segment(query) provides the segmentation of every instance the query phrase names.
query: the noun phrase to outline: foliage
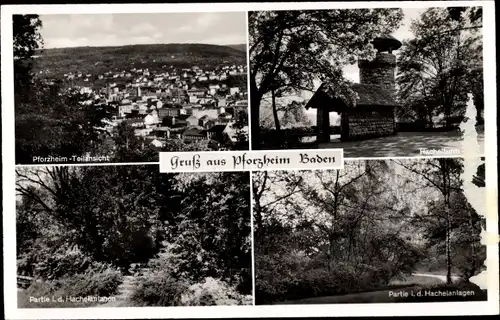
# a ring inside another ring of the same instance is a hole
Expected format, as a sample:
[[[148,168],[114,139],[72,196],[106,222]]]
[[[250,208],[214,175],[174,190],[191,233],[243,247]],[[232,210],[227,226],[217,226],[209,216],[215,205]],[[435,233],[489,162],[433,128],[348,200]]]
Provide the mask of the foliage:
[[[248,22],[249,26],[250,82],[252,126],[252,133],[256,144],[252,149],[258,149],[259,137],[259,125],[261,101],[266,94],[273,93],[278,97],[285,93],[291,93],[298,90],[313,90],[313,80],[318,78],[336,88],[336,92],[354,100],[354,96],[342,74],[342,66],[354,63],[358,57],[369,56],[374,53],[370,49],[369,42],[377,36],[395,30],[403,18],[401,9],[363,9],[331,10],[283,11],[271,11],[249,12]]]
[[[43,40],[40,34],[40,28],[42,27],[42,23],[38,15],[13,15],[13,44],[14,66],[14,79],[15,87],[20,87],[26,90],[30,90],[30,85],[32,78],[33,58],[35,51],[43,46]],[[22,97],[22,95],[16,95],[16,98]]]
[[[74,162],[72,156],[81,156],[88,153],[93,155],[103,140],[102,131],[98,128],[102,127],[102,119],[109,119],[111,115],[111,108],[106,105],[95,103],[90,96],[73,91],[67,91],[62,88],[60,83],[46,83],[35,79],[29,88],[34,92],[28,92],[22,87],[16,87],[16,91],[21,97],[15,101],[15,112],[16,120],[15,124],[16,136],[16,163],[34,163],[34,156],[45,157],[54,156],[67,157],[69,162]]]
[[[306,114],[305,109],[304,102],[293,101],[289,103],[280,101],[276,101],[277,107],[278,118],[279,123],[282,128],[298,127],[303,126],[311,126],[312,124]],[[276,123],[274,117],[272,113],[272,106],[266,103],[262,103],[261,117],[260,122],[260,126],[268,129],[275,128]]]
[[[18,293],[19,308],[50,307],[65,307],[92,306],[98,302],[77,303],[66,301],[66,297],[86,297],[91,296],[106,297],[110,297],[116,294],[120,283],[122,282],[122,274],[113,268],[101,268],[96,269],[90,268],[83,273],[75,274],[55,280],[42,280],[36,281],[25,291]],[[30,297],[56,297],[54,298],[62,297],[63,302],[44,302],[36,303],[30,302]]]
[[[180,257],[178,268],[180,273],[189,272],[191,281],[198,282],[208,276],[226,281],[231,285],[235,286],[243,293],[251,293],[251,253],[250,238],[249,177],[248,173],[240,173],[234,174],[220,173],[211,175],[197,176],[190,174],[181,174],[176,177],[176,188],[183,193],[184,197],[180,202],[180,210],[176,218],[177,227],[175,231],[172,252]]]
[[[132,293],[131,299],[135,306],[178,306],[183,305],[181,299],[183,293],[187,290],[188,286],[186,281],[175,277],[169,274],[168,270],[157,270],[147,274],[139,280],[138,286],[136,288]]]
[[[432,117],[439,114],[444,114],[446,121],[446,126],[450,127],[453,123],[452,116],[464,116],[468,92],[473,92],[478,112],[482,107],[482,43],[481,36],[477,29],[477,21],[471,22],[464,16],[460,18],[460,10],[456,11],[445,8],[430,8],[421,14],[418,20],[412,22],[411,27],[414,38],[404,42],[399,59],[399,71],[398,80],[400,99],[404,107],[398,110],[400,117],[408,117],[414,120],[423,120],[432,127]],[[456,8],[463,9],[473,16],[476,8]]]
[[[115,133],[113,136],[114,147],[113,162],[139,162],[158,161],[159,155],[158,156],[159,150],[148,142],[145,138],[135,135],[134,128],[125,122],[121,122],[116,129]]]
[[[148,269],[135,292],[135,302],[150,305],[175,305],[180,303],[181,294],[187,292],[189,286],[211,277],[222,283],[219,289],[229,288],[227,294],[241,302],[233,292],[243,295],[251,294],[252,287],[251,274],[250,218],[249,205],[249,173],[231,173],[159,174],[157,166],[138,166],[106,166],[23,168],[17,170],[17,189],[19,196],[17,212],[18,240],[17,247],[18,273],[31,276],[48,281],[74,277],[91,271],[97,273],[107,268],[119,269],[126,273],[132,264],[144,264]],[[91,289],[93,284],[85,283]]]
[[[461,188],[463,162],[458,159],[423,159],[419,160],[369,161],[347,161],[342,170],[284,172],[254,172],[253,188],[254,204],[254,238],[256,274],[256,300],[258,304],[271,303],[281,300],[292,300],[322,296],[335,295],[388,288],[391,281],[407,277],[424,268],[443,270],[451,276],[451,271],[465,281],[480,272],[485,259],[485,247],[480,245],[480,236],[482,220],[468,202]]]
[[[183,294],[181,300],[183,305],[188,306],[234,305],[251,305],[253,299],[251,295],[242,295],[226,283],[222,281],[209,277],[201,283],[197,283],[192,285],[188,288],[187,292]]]
[[[47,49],[39,59],[37,69],[43,71],[48,70],[51,77],[62,78],[63,74],[70,72],[74,73],[91,74],[95,77],[106,72],[116,70],[124,70],[124,65],[129,65],[132,60],[134,63],[133,67],[140,69],[147,68],[151,71],[166,71],[165,67],[178,69],[191,68],[194,64],[203,69],[211,68],[215,65],[229,64],[246,65],[246,56],[245,52],[225,46],[202,44],[149,44],[147,45],[133,45],[113,47],[82,47]]]

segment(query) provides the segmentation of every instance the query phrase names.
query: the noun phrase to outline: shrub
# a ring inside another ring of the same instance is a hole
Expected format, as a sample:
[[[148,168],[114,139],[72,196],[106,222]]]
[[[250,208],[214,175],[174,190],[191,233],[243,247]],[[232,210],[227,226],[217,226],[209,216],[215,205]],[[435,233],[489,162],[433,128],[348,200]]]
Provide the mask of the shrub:
[[[24,273],[45,279],[57,279],[63,277],[86,272],[87,269],[92,268],[92,259],[76,247],[71,248],[64,244],[62,245],[56,242],[47,244],[38,241],[33,249],[19,256],[18,262],[18,272],[22,274]]]
[[[352,293],[373,290],[387,285],[390,279],[390,271],[383,266],[375,267],[360,263],[346,262],[341,262],[333,263],[330,267],[330,271],[325,265],[315,266],[314,262],[296,267],[286,263],[287,259],[283,258],[278,262],[273,263],[273,259],[266,259],[256,256],[257,273],[256,282],[256,304],[268,304],[276,301],[285,300],[295,300],[307,298]]]
[[[239,294],[234,287],[229,286],[226,282],[209,277],[201,283],[197,283],[190,286],[181,298],[182,304],[188,306],[203,306],[226,305],[252,305],[252,296]]]
[[[118,287],[122,281],[122,275],[116,270],[104,265],[98,265],[93,268],[89,268],[86,273],[78,274],[54,280],[42,281],[44,280],[38,280],[34,282],[24,291],[18,292],[18,302],[19,308],[37,308],[41,307],[45,308],[56,307],[86,307],[94,305],[98,303],[93,301],[89,302],[80,302],[78,303],[66,301],[66,297],[109,297],[117,293]],[[30,302],[30,297],[62,297],[64,302]]]
[[[136,288],[132,293],[131,300],[134,305],[143,306],[178,306],[182,305],[181,296],[188,288],[188,284],[185,280],[173,277],[168,271],[150,271],[138,280]]]
[[[118,291],[118,286],[122,283],[123,277],[119,271],[103,265],[95,266],[86,273],[76,275],[64,281],[68,281],[67,287],[71,289],[72,295],[79,296],[86,296],[88,295],[105,297],[115,295]]]

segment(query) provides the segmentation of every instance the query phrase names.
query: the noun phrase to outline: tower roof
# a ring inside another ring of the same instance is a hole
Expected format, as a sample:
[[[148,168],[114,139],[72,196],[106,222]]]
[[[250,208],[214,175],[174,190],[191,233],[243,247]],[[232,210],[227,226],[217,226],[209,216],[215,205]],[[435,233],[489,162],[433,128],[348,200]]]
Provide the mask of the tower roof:
[[[379,52],[386,52],[384,51],[391,53],[393,49],[394,50],[395,50],[399,49],[402,45],[402,43],[398,40],[390,35],[382,35],[382,36],[375,38],[372,42],[375,48]]]

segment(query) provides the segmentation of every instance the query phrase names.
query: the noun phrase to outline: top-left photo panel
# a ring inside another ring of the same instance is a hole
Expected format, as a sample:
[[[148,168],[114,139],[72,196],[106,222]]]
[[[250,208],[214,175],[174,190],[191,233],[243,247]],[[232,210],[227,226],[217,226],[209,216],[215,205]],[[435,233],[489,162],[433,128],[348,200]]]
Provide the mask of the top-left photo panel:
[[[245,12],[200,13],[80,14],[13,15],[14,94],[15,122],[15,164],[114,163],[158,162],[160,152],[249,150],[247,70],[247,24]]]

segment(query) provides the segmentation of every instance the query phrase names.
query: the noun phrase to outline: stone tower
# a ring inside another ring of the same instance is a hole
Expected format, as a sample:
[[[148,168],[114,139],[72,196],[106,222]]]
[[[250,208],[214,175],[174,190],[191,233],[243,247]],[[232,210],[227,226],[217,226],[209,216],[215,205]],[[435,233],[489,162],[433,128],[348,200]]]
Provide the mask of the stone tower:
[[[372,84],[379,85],[395,94],[395,79],[396,57],[391,51],[399,49],[402,45],[400,41],[391,36],[387,35],[376,38],[372,43],[377,51],[375,59],[371,60],[359,60],[358,64],[360,72],[360,84]]]

